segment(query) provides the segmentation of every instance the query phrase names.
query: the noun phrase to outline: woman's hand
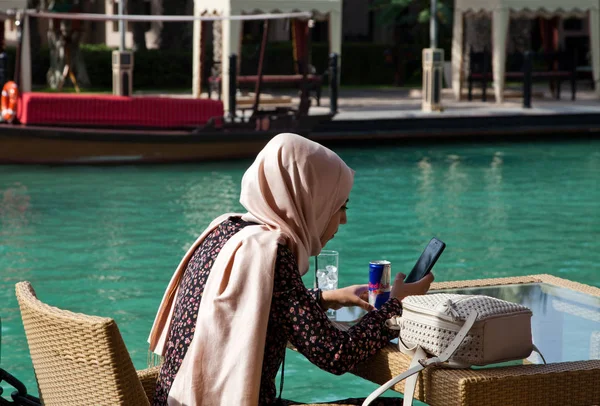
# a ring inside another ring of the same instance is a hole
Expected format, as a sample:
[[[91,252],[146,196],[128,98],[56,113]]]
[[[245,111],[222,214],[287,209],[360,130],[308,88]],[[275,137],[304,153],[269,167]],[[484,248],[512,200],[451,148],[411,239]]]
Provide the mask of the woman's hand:
[[[421,295],[425,294],[429,290],[430,286],[434,279],[432,272],[428,274],[420,280],[416,282],[412,283],[404,283],[405,275],[401,273],[396,274],[394,283],[391,290],[390,297],[394,297],[401,301],[404,297],[415,295]]]
[[[354,285],[334,290],[321,291],[321,305],[324,310],[332,309],[336,310],[342,307],[354,306],[358,306],[365,310],[370,311],[374,309],[374,307],[368,303],[368,285]]]

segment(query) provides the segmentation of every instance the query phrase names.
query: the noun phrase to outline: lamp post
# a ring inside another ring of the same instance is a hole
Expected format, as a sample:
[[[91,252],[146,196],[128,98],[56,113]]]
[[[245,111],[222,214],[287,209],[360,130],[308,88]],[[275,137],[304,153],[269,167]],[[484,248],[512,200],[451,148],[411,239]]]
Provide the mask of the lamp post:
[[[118,24],[120,38],[119,49],[121,52],[125,51],[125,21],[121,19]],[[119,0],[118,5],[118,11],[119,15],[123,16],[125,11],[124,4],[126,0]]]
[[[441,102],[441,93],[443,69],[444,54],[443,50],[437,48],[437,39],[438,35],[437,30],[437,0],[431,0],[430,31],[430,48],[423,49],[422,57],[423,75],[422,102],[422,110],[427,112],[436,111],[444,111]]]
[[[133,52],[125,50],[126,44],[126,36],[125,21],[121,19],[119,21],[119,34],[120,38],[119,45],[119,50],[112,52],[113,86],[113,94],[121,96],[132,96],[133,67],[134,61]],[[123,16],[125,13],[125,0],[118,0],[118,9],[119,15]]]

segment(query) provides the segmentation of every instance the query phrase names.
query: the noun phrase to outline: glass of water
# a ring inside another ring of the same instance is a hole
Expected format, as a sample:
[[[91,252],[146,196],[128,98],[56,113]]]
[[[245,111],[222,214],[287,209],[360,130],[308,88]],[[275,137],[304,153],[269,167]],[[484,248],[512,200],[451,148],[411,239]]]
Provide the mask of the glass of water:
[[[329,290],[333,290],[338,288],[338,272],[339,254],[337,251],[329,250],[322,250],[320,254],[316,258],[316,264],[315,287],[321,289],[322,291]],[[328,310],[327,314],[330,319],[335,319],[336,314],[336,310]]]

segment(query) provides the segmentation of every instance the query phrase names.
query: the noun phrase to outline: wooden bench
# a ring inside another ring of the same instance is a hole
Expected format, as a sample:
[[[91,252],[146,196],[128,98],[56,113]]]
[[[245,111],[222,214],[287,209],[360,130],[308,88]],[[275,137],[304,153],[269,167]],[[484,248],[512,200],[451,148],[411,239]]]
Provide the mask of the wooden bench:
[[[532,53],[533,63],[532,73],[531,75],[532,81],[545,81],[549,83],[556,99],[560,99],[561,85],[563,81],[569,81],[571,85],[572,100],[575,100],[576,94],[576,81],[577,77],[576,64],[576,54],[563,51],[558,52],[544,53]],[[474,52],[470,50],[469,72],[467,77],[468,85],[468,100],[472,101],[472,91],[474,82],[481,83],[482,95],[482,101],[486,101],[487,84],[493,80],[493,74],[491,70],[491,54],[485,50],[482,52]],[[521,82],[525,79],[524,68],[524,64],[525,58],[523,54],[515,54],[511,56],[517,60],[512,66],[520,66],[520,70],[510,70],[505,73],[505,79],[511,81],[517,81]]]
[[[292,75],[262,75],[262,84],[263,88],[293,88],[302,89],[304,78],[302,74],[296,74]],[[317,105],[320,106],[320,102],[323,80],[321,75],[310,74],[306,76],[308,92],[313,92]],[[247,89],[251,90],[255,88],[258,80],[258,75],[237,76],[237,83],[239,88]],[[222,78],[219,76],[212,76],[209,78],[210,96],[213,92],[217,93],[219,100],[221,99],[221,87]]]

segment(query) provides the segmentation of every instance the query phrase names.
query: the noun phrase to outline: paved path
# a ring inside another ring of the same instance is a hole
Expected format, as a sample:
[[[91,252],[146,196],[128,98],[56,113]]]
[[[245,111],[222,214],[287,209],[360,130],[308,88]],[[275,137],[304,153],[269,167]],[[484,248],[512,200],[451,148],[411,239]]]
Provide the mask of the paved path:
[[[340,89],[338,103],[338,113],[333,120],[359,120],[428,118],[469,117],[532,115],[583,114],[596,113],[600,114],[600,101],[590,89],[581,82],[577,95],[577,101],[571,101],[570,90],[563,88],[561,101],[552,98],[547,85],[536,85],[533,90],[532,109],[523,109],[521,92],[519,88],[507,88],[505,92],[505,101],[499,104],[495,103],[492,90],[488,91],[488,101],[483,103],[480,99],[480,92],[475,91],[474,100],[470,102],[466,100],[466,95],[463,101],[455,101],[450,89],[443,89],[442,96],[443,112],[422,112],[421,107],[421,94],[420,89],[397,88],[349,89]],[[329,109],[329,91],[325,88],[321,100],[321,107],[317,107],[313,98],[312,101],[311,114],[327,113]],[[271,95],[281,97],[291,101],[290,106],[298,106],[299,99],[296,91],[283,91],[267,92],[267,97]],[[252,93],[244,95],[246,99],[252,98]],[[191,95],[181,94],[176,97],[188,97]],[[246,115],[252,114],[250,110],[246,110]]]
[[[522,99],[519,93],[507,91],[507,97],[503,103],[498,104],[493,100],[484,103],[479,100],[467,101],[456,101],[449,90],[444,90],[442,100],[444,112],[422,112],[421,107],[421,92],[414,90],[410,91],[401,89],[396,91],[385,90],[341,91],[338,103],[339,112],[333,120],[356,120],[398,118],[433,118],[477,116],[530,115],[540,115],[600,113],[600,102],[591,91],[578,91],[576,101],[570,101],[570,92],[563,92],[561,101],[553,99],[550,94],[539,90],[535,93],[542,97],[537,97],[532,100],[532,108],[526,109],[522,107]],[[313,107],[310,111],[315,113],[325,111],[329,108],[329,98],[323,97],[321,108]]]

